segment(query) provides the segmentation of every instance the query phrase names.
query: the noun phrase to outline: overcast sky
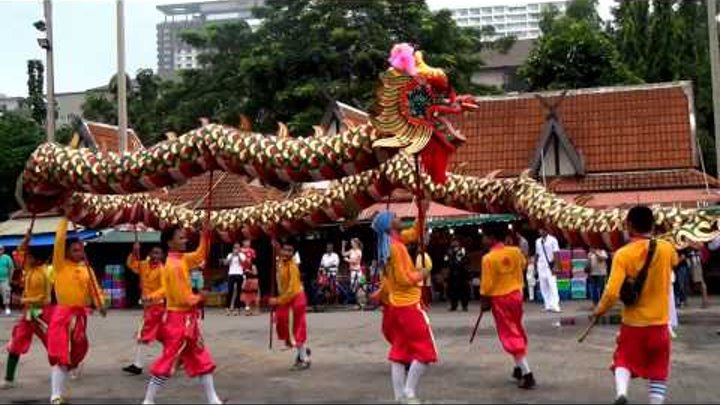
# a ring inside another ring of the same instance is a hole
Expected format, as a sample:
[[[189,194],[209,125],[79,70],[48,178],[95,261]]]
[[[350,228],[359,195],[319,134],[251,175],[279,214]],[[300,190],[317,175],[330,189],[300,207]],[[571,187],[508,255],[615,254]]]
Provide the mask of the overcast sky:
[[[116,70],[115,0],[54,0],[55,84],[57,92],[81,91],[107,83]],[[37,33],[31,23],[43,18],[42,0],[0,0],[0,80],[0,93],[13,96],[25,96],[27,92],[26,60],[31,59],[44,59],[44,52],[36,43]],[[156,52],[155,25],[162,20],[162,14],[154,8],[159,4],[193,2],[190,0],[126,0],[125,12],[126,20],[126,68],[130,74],[144,67],[156,69]],[[511,0],[427,0],[431,8],[458,4],[469,5],[508,4]],[[600,0],[600,13],[603,18],[609,18],[609,9],[614,0]],[[534,2],[538,0],[516,0],[523,3]]]

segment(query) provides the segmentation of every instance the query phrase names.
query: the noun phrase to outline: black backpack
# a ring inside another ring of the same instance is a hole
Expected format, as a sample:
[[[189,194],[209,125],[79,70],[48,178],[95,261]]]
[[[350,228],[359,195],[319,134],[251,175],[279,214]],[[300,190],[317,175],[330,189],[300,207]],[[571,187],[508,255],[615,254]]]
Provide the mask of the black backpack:
[[[627,276],[623,282],[620,292],[620,299],[624,304],[626,306],[632,306],[638,302],[645,282],[647,278],[647,272],[653,258],[656,248],[658,242],[654,239],[650,239],[648,251],[644,264],[637,276],[634,278]]]

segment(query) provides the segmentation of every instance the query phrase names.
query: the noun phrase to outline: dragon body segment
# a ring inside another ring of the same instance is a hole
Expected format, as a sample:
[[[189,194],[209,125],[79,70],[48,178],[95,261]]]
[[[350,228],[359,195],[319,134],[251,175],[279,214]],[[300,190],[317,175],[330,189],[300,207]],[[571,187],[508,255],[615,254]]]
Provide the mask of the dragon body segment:
[[[175,205],[145,192],[182,182],[209,170],[219,170],[259,178],[268,183],[331,180],[331,185],[325,190],[281,201],[269,201],[250,207],[214,211],[209,214],[211,226],[226,240],[233,240],[240,234],[251,237],[265,234],[291,233],[343,218],[352,218],[362,209],[385,198],[397,187],[417,192],[419,186],[437,202],[476,212],[513,212],[562,233],[571,244],[616,248],[624,242],[624,209],[601,210],[585,207],[562,199],[525,174],[517,178],[475,177],[446,173],[448,156],[466,140],[445,117],[478,107],[471,97],[456,95],[443,71],[427,66],[420,52],[408,53],[409,45],[403,44],[391,58],[392,67],[382,74],[375,108],[369,122],[361,125],[351,125],[339,134],[326,137],[318,128],[314,137],[290,138],[284,125],[277,135],[271,136],[210,124],[149,148],[125,154],[103,153],[43,143],[31,156],[21,177],[20,190],[26,207],[35,214],[56,207],[74,222],[93,228],[141,222],[158,229],[173,224],[198,229],[206,220],[208,213]],[[690,241],[707,241],[718,235],[718,216],[698,210],[655,207],[658,229],[679,247]],[[416,164],[422,161],[423,171]]]

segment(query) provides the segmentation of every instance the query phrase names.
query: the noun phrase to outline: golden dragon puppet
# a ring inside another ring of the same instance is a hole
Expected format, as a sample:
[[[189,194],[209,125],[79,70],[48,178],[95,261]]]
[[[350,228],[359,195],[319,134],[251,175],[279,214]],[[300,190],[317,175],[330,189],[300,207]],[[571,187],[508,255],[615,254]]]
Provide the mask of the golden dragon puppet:
[[[391,56],[392,67],[382,74],[376,104],[369,123],[355,126],[333,136],[324,136],[318,128],[314,137],[288,138],[285,128],[271,136],[210,124],[147,149],[124,154],[95,152],[88,149],[75,149],[51,143],[41,145],[31,156],[22,175],[20,184],[23,201],[30,212],[37,213],[56,207],[74,222],[93,228],[141,222],[158,229],[174,223],[189,228],[199,228],[206,219],[206,212],[175,205],[145,192],[180,183],[209,170],[219,170],[256,177],[270,183],[333,180],[327,189],[281,201],[270,201],[244,208],[212,211],[210,224],[223,239],[230,240],[242,234],[252,237],[265,233],[274,235],[297,232],[328,222],[353,217],[363,208],[382,200],[398,187],[416,191],[420,185],[435,201],[476,212],[512,212],[554,229],[575,245],[618,247],[623,241],[625,211],[620,209],[604,210],[583,207],[567,201],[550,192],[526,174],[516,178],[475,177],[446,173],[447,157],[466,140],[450,123],[448,117],[476,107],[472,97],[456,95],[444,71],[427,66],[419,52],[406,53],[399,52],[399,62]],[[718,235],[718,216],[700,210],[654,207],[658,228],[666,238],[681,246],[690,241],[706,241]],[[425,171],[418,171],[412,155],[419,155]]]

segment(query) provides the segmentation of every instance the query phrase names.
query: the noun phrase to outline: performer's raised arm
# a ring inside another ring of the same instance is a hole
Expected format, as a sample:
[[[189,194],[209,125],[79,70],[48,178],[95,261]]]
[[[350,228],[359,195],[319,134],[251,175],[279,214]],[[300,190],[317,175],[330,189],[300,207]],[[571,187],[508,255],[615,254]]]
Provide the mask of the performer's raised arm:
[[[62,218],[59,222],[58,227],[56,231],[55,238],[55,243],[53,249],[53,258],[52,262],[53,268],[56,273],[61,271],[65,264],[66,258],[66,252],[67,234],[68,222],[67,218]]]
[[[206,229],[201,232],[199,244],[195,251],[185,254],[184,258],[189,267],[192,268],[200,267],[205,260],[207,256],[209,250],[211,234],[211,230]]]

